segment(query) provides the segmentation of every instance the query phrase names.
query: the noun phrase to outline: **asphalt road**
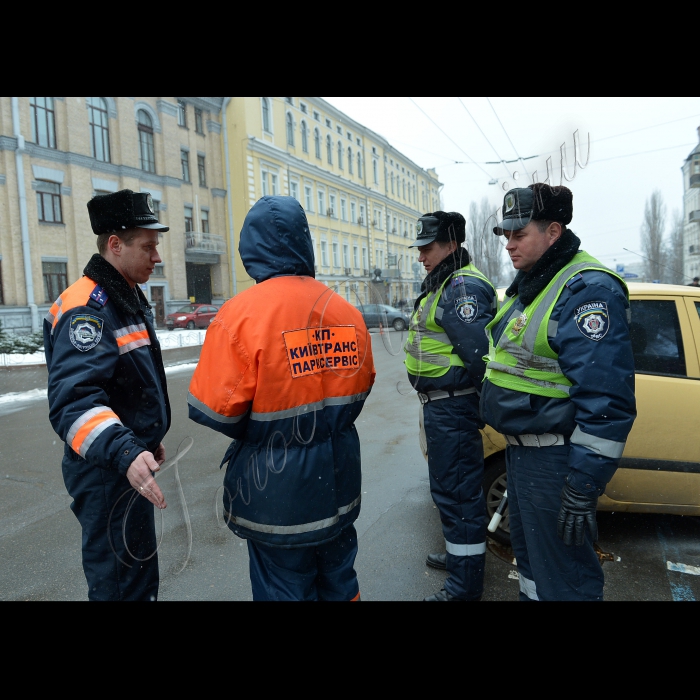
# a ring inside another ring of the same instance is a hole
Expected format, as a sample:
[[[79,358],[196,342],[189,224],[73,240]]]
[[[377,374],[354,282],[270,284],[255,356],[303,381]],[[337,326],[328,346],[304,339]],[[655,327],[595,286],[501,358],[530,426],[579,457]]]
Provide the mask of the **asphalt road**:
[[[357,523],[359,550],[356,564],[363,600],[418,600],[440,589],[445,575],[424,565],[426,553],[444,549],[438,515],[429,494],[427,468],[418,445],[418,403],[407,382],[402,363],[401,334],[393,332],[383,335],[372,333],[378,378],[357,425],[362,444],[363,504]],[[80,528],[69,507],[70,501],[61,478],[62,445],[48,422],[46,398],[0,404],[0,600],[84,600],[88,597],[80,559]],[[229,440],[187,419],[186,393],[194,365],[184,364],[167,369],[174,422],[165,440],[168,458],[191,437],[193,446],[177,463],[178,479],[174,466],[158,478],[169,504],[162,521],[160,600],[251,600],[246,544],[230,532],[221,520],[219,464]],[[669,569],[668,563],[700,567],[700,518],[599,512],[600,547],[605,556],[606,600],[700,600],[700,576]],[[516,601],[518,596],[517,573],[509,551],[489,543],[484,601]],[[0,393],[45,389],[45,367],[7,370],[0,373]],[[198,349],[165,352],[167,363],[196,360]]]

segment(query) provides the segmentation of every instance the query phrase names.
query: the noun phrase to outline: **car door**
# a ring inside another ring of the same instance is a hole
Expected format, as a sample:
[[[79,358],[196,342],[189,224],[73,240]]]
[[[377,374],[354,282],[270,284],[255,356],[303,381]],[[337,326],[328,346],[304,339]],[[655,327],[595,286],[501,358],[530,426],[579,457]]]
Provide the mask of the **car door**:
[[[365,321],[367,328],[374,327],[378,326],[377,309],[377,304],[367,304],[362,307],[361,311],[362,311]]]
[[[618,502],[683,505],[700,505],[700,441],[697,436],[700,401],[700,373],[696,341],[700,340],[700,322],[695,304],[686,302],[682,295],[646,295],[631,299],[632,317],[630,328],[635,362],[635,390],[638,414],[629,436],[618,470],[606,489],[606,496]]]

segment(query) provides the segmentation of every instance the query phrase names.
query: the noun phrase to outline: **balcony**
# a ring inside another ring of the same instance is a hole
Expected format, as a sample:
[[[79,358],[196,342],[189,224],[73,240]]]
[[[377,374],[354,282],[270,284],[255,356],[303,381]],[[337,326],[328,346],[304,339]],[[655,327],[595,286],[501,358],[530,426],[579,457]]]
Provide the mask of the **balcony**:
[[[694,174],[690,175],[690,180],[689,184],[691,188],[696,187],[700,187],[700,174]]]
[[[689,213],[689,222],[700,222],[700,210],[694,210]]]
[[[223,254],[226,253],[226,246],[224,237],[216,234],[191,231],[186,232],[186,252],[195,253]]]

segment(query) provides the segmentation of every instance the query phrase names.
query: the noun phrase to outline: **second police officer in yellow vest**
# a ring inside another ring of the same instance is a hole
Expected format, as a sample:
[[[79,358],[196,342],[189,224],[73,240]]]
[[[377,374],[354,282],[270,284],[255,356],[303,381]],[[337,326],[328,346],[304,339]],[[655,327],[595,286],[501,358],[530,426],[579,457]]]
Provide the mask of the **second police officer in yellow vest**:
[[[469,252],[461,245],[465,240],[465,219],[460,213],[439,211],[422,216],[418,222],[418,236],[412,247],[418,247],[427,275],[415,305],[405,346],[407,374],[421,401],[427,446],[431,494],[440,514],[447,553],[430,553],[426,563],[434,568],[447,569],[448,575],[443,589],[424,599],[430,601],[457,601],[480,600],[483,591],[486,538],[486,506],[482,489],[483,471],[483,449],[479,428],[483,426],[479,414],[479,393],[485,369],[483,358],[489,348],[484,329],[494,316],[497,302],[494,286],[471,262]]]
[[[596,503],[615,471],[636,415],[634,388],[634,365],[628,326],[629,303],[625,281],[579,248],[580,240],[568,227],[573,215],[572,194],[568,188],[536,184],[506,192],[503,207],[503,219],[493,231],[507,241],[506,249],[518,274],[506,292],[507,299],[488,329],[490,344],[481,402],[481,415],[488,424],[506,436],[507,483],[510,533],[519,573],[521,600],[603,600],[603,572],[592,543],[597,539]]]

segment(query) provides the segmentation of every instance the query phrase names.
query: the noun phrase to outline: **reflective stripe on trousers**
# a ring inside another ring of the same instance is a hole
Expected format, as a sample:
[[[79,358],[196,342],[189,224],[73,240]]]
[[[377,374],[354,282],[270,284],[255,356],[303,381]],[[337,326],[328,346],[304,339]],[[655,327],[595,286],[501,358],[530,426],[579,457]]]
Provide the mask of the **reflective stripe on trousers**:
[[[523,576],[519,575],[520,592],[527,596],[530,600],[537,601],[539,600],[536,589],[536,585],[534,581]]]
[[[446,552],[455,556],[473,556],[485,554],[486,550],[486,542],[475,544],[456,544],[445,540]]]

